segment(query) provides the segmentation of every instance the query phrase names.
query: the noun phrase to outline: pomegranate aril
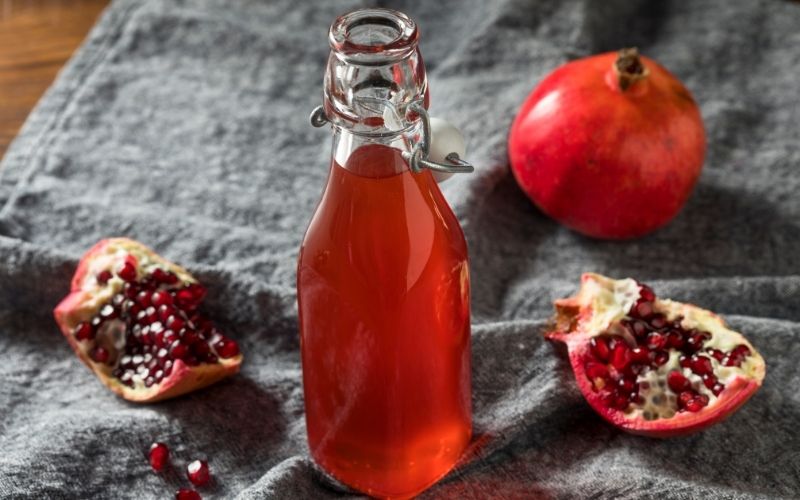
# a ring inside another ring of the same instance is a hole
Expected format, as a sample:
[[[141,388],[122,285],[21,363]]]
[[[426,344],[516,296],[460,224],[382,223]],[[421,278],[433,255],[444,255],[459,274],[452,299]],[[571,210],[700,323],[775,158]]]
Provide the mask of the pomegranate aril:
[[[98,346],[91,350],[90,356],[93,361],[100,363],[107,363],[110,357],[109,353],[104,347]]]
[[[690,400],[685,404],[685,409],[690,412],[698,412],[708,404],[708,397],[704,395],[698,395]]]
[[[602,337],[593,337],[590,341],[590,346],[593,354],[597,358],[605,362],[609,360],[610,351],[607,340]]]
[[[611,363],[614,368],[620,371],[624,370],[628,365],[630,363],[631,355],[629,347],[622,341],[616,343],[613,350],[612,355]]]
[[[689,390],[682,392],[678,395],[678,404],[679,408],[683,408],[689,401],[693,400],[696,394],[694,391]]]
[[[704,356],[698,356],[693,357],[692,361],[691,370],[695,373],[699,375],[707,375],[713,373],[713,366],[710,359]]]
[[[702,376],[702,380],[705,386],[709,389],[713,389],[713,388],[718,382],[717,378],[712,374],[707,374],[709,375],[704,375]]]
[[[202,500],[200,495],[197,491],[190,489],[182,488],[177,491],[175,496],[176,500]]]
[[[77,340],[88,340],[93,338],[95,333],[93,328],[91,324],[86,322],[81,322],[73,329],[73,334]]]
[[[591,381],[596,382],[597,379],[602,379],[604,380],[608,378],[609,374],[607,367],[603,364],[597,362],[591,361],[587,361],[585,365],[585,371],[587,376]],[[219,354],[219,349],[217,351]]]
[[[118,312],[113,305],[109,304],[104,304],[106,305],[102,306],[99,312],[100,317],[104,320],[112,319],[117,317]]]
[[[655,354],[654,359],[653,361],[656,366],[661,366],[665,364],[669,359],[669,354],[665,351],[657,351]]]
[[[172,358],[177,359],[181,359],[186,357],[189,353],[189,349],[187,345],[178,340],[174,341],[169,349],[169,353]]]
[[[151,445],[149,453],[149,459],[151,466],[155,471],[160,472],[166,467],[169,455],[169,449],[164,443],[156,442]]]
[[[643,321],[639,320],[635,320],[632,324],[633,329],[636,337],[641,338],[645,337],[650,330],[648,324]]]
[[[174,331],[179,331],[185,327],[185,321],[179,317],[172,313],[166,320],[165,325]]]
[[[654,291],[647,285],[639,283],[640,289],[640,298],[648,302],[654,302],[656,297]]]
[[[678,394],[689,389],[691,385],[690,381],[680,372],[676,370],[669,372],[667,379],[667,383],[670,389],[674,392]]]
[[[618,385],[620,391],[626,393],[631,393],[633,390],[635,385],[635,381],[629,378],[623,378],[619,380]]]
[[[177,275],[170,271],[166,271],[160,268],[157,268],[152,271],[150,275],[153,280],[158,283],[167,284],[173,284],[177,283],[178,279]]]
[[[652,302],[641,300],[635,304],[631,312],[631,315],[641,318],[647,318],[653,314],[654,310]]]
[[[674,330],[670,330],[667,335],[667,346],[671,348],[680,349],[684,344],[684,340],[683,336],[680,331]]]
[[[709,348],[705,351],[707,352],[715,359],[720,362],[724,359],[725,355],[723,351],[717,349]]]
[[[661,313],[652,315],[649,319],[649,323],[653,329],[661,329],[667,326],[667,318]]]
[[[750,349],[745,345],[738,345],[738,346],[734,348],[731,352],[731,354],[744,357],[749,356],[751,353]]]
[[[650,351],[645,347],[638,346],[632,349],[631,352],[631,357],[634,362],[644,363],[648,363],[650,360],[649,355],[650,357]]]
[[[201,340],[198,334],[194,330],[188,329],[182,329],[180,335],[180,336],[184,342],[188,344],[192,344]]]
[[[649,349],[654,350],[663,349],[666,345],[667,341],[666,337],[662,334],[657,332],[651,332],[647,337],[646,344]]]
[[[113,276],[113,274],[108,270],[103,270],[96,275],[96,281],[100,284],[105,285]]]
[[[135,280],[137,276],[137,273],[135,265],[131,261],[127,261],[118,269],[117,274],[120,278],[127,282],[131,282]]]
[[[173,300],[171,295],[165,291],[157,291],[152,294],[151,298],[151,302],[153,306],[158,307],[172,304]]]
[[[716,383],[711,389],[712,393],[716,396],[720,396],[719,395],[724,389],[724,385],[720,383]]]
[[[629,400],[627,396],[620,394],[615,397],[612,407],[618,410],[622,410],[626,409],[629,405]]]
[[[691,370],[692,363],[692,359],[685,355],[681,355],[679,358],[679,365],[683,368],[690,368]]]
[[[234,357],[238,355],[240,351],[237,342],[223,337],[223,338],[218,341],[214,344],[214,348],[219,356],[220,357],[225,359]]]
[[[202,486],[208,483],[210,479],[209,468],[207,462],[202,460],[196,460],[187,465],[187,476],[192,483],[197,486]]]

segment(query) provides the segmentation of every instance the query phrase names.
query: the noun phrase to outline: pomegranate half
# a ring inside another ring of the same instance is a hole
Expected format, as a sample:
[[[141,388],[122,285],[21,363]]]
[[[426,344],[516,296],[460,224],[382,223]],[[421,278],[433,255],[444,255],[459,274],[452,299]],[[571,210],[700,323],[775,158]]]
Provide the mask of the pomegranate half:
[[[238,371],[242,360],[237,343],[223,335],[198,309],[205,295],[205,288],[186,270],[167,260],[139,242],[124,238],[101,240],[83,256],[72,279],[71,292],[55,307],[54,316],[63,334],[77,355],[108,388],[125,399],[136,402],[153,402],[177,396],[211,384]]]
[[[563,224],[583,234],[597,238],[622,239],[642,236],[668,223],[686,202],[700,174],[705,154],[705,134],[699,109],[691,94],[678,79],[653,60],[640,56],[634,48],[617,53],[606,53],[569,62],[550,73],[532,92],[521,107],[510,130],[509,141],[509,157],[512,171],[520,187],[543,212]]]
[[[612,424],[631,433],[659,437],[667,437],[692,433],[708,427],[730,415],[750,398],[761,385],[765,374],[765,361],[746,338],[727,327],[718,315],[695,306],[657,298],[651,288],[632,279],[615,280],[596,274],[583,274],[578,295],[556,301],[556,328],[545,337],[566,344],[575,378],[582,394],[595,411]]]

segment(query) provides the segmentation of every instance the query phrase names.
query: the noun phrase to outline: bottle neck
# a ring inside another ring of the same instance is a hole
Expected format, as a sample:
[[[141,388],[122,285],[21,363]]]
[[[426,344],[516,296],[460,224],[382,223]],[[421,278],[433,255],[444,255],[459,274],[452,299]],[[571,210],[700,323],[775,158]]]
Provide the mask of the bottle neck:
[[[408,161],[402,156],[411,152],[421,133],[421,124],[415,123],[400,132],[391,134],[375,135],[356,133],[347,128],[334,125],[332,156],[333,168],[342,167],[359,176],[378,178],[391,176],[410,170]]]
[[[415,125],[406,115],[406,111],[412,103],[427,105],[428,88],[424,64],[417,45],[418,31],[415,22],[402,13],[387,9],[361,9],[337,18],[331,27],[329,38],[331,50],[324,82],[324,108],[326,116],[332,124],[356,134],[374,137],[388,137],[392,141],[397,134],[405,134]]]

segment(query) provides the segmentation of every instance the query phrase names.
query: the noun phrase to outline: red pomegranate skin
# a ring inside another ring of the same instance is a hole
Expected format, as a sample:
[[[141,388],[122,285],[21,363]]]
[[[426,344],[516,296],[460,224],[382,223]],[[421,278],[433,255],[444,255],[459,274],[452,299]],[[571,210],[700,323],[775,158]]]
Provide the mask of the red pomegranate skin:
[[[649,73],[622,91],[614,66],[618,53],[605,53],[564,64],[548,75],[526,99],[514,121],[509,135],[509,154],[512,171],[521,188],[543,212],[565,225],[588,236],[610,239],[624,239],[642,236],[666,224],[676,215],[687,200],[700,174],[705,154],[705,134],[699,109],[690,93],[679,80],[652,59],[640,56],[641,63]]]

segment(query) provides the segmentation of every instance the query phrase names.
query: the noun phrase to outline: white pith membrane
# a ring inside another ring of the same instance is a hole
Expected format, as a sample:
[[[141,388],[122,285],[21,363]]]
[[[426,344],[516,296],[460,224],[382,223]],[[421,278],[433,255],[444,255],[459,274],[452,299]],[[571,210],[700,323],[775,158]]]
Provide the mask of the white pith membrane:
[[[154,291],[175,291],[198,282],[186,270],[170,262],[146,248],[129,240],[110,240],[86,261],[85,275],[79,284],[80,290],[87,292],[77,310],[73,311],[69,327],[71,331],[81,323],[87,323],[100,313],[103,307],[108,307],[115,295],[123,293],[126,282],[116,272],[126,260],[129,255],[136,259],[136,278],[132,281],[138,283],[158,269],[177,275],[177,282],[173,284],[158,284]],[[82,351],[93,364],[93,369],[104,373],[109,380],[145,394],[157,393],[160,380],[149,387],[145,384],[146,374],[136,371],[131,378],[132,386],[125,384],[112,373],[119,366],[126,343],[126,325],[122,319],[106,319],[97,329],[93,340],[78,340],[75,344],[76,348]],[[91,353],[98,346],[103,347],[109,354],[110,364],[93,360]],[[238,355],[234,358],[224,359],[219,355],[218,363],[222,365],[234,364],[239,362],[242,356]],[[104,283],[98,281],[98,274],[108,270],[112,276]],[[214,365],[201,361],[194,369],[204,371]],[[212,346],[211,352],[216,353]],[[165,371],[164,379],[168,378]]]
[[[657,298],[654,304],[654,312],[664,314],[670,322],[682,315],[681,326],[686,329],[695,329],[711,333],[711,338],[705,341],[698,354],[706,354],[705,350],[711,348],[727,352],[740,345],[746,345],[752,354],[745,357],[740,366],[725,366],[712,356],[707,356],[711,362],[718,382],[726,386],[738,377],[753,379],[757,376],[760,358],[753,347],[742,335],[725,327],[715,314],[691,305]],[[593,337],[616,335],[625,338],[630,346],[635,344],[635,340],[625,328],[620,325],[640,296],[641,286],[633,279],[614,280],[598,275],[591,275],[590,279],[584,281],[580,294],[581,308],[588,307],[594,312],[582,325],[583,332],[594,332]],[[725,395],[725,390],[717,396],[705,386],[700,375],[680,366],[679,359],[682,353],[669,348],[669,360],[657,368],[648,368],[636,378],[643,404],[631,402],[623,412],[625,418],[651,420],[671,418],[678,412],[677,395],[667,386],[667,375],[674,370],[681,372],[689,381],[693,390],[709,399],[707,408],[713,406],[717,399]]]

